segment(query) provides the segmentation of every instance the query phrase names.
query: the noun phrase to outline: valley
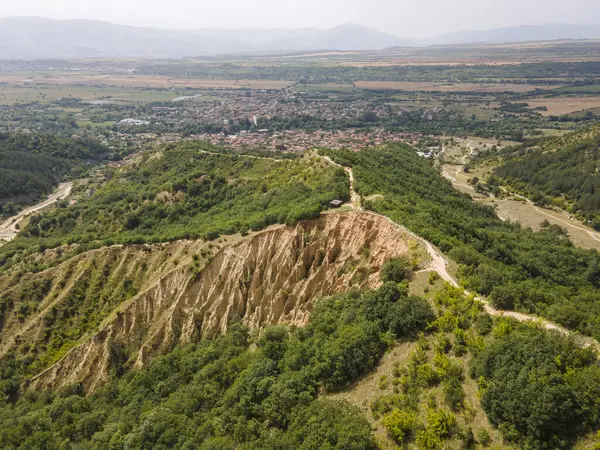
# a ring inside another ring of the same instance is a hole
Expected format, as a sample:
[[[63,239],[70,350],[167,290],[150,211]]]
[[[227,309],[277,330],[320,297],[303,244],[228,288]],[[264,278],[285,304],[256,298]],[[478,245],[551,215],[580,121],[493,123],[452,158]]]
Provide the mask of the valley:
[[[18,234],[21,220],[34,213],[44,209],[60,200],[67,198],[71,192],[73,185],[69,182],[59,185],[58,189],[45,200],[33,206],[28,207],[21,211],[13,217],[10,217],[0,224],[0,241],[10,241]]]
[[[488,196],[476,191],[475,185],[468,182],[474,178],[482,180],[490,175],[490,169],[484,166],[473,168],[468,174],[464,170],[465,165],[469,163],[470,155],[476,150],[480,153],[485,153],[487,148],[479,147],[470,140],[466,144],[467,153],[459,157],[463,165],[445,164],[441,167],[442,175],[449,180],[457,190],[467,193],[477,201],[491,204],[501,219],[507,221],[519,222],[523,227],[530,227],[538,232],[545,222],[564,228],[572,242],[576,245],[583,248],[600,250],[600,233],[585,224],[565,211],[540,207],[527,198],[501,187],[502,196]]]
[[[591,449],[600,445],[600,234],[598,108],[600,44],[594,39],[367,49],[328,48],[162,57],[158,54],[202,46],[206,37],[186,32],[143,57],[0,60],[0,449],[253,449],[266,450],[497,449]],[[387,36],[351,26],[325,30],[303,30],[315,39],[331,39],[348,30],[379,41]],[[215,46],[226,44],[220,31],[213,29]]]

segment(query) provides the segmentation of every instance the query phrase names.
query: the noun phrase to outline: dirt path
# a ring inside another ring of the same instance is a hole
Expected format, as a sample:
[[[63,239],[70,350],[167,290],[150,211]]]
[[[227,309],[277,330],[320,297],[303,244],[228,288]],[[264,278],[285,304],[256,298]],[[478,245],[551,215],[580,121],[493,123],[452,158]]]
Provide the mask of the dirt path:
[[[473,146],[473,141],[469,141],[467,144],[467,148],[469,149],[469,153],[462,156],[461,159],[462,165],[446,164],[442,166],[442,175],[456,186],[460,186],[474,192],[474,188],[471,186],[460,182],[458,179],[463,168],[467,163],[469,158],[471,157],[475,150]],[[442,156],[446,150],[445,146],[440,153],[440,156]],[[454,175],[450,170],[450,167],[455,167]]]
[[[600,241],[600,233],[596,232],[582,223],[573,219],[560,216],[567,214],[539,207],[526,197],[510,191],[502,186],[501,188],[505,193],[515,198],[526,202],[527,207],[531,208],[532,212],[550,219],[567,228],[570,232],[571,241],[577,246],[584,248],[588,248],[598,249]],[[451,182],[455,188],[472,196],[477,196],[473,186],[466,184],[461,173],[476,149],[473,144],[473,141],[468,141],[467,146],[470,151],[461,158],[462,165],[442,165],[442,175]],[[508,210],[503,211],[508,214],[502,214],[498,210],[498,217],[502,220],[516,220],[522,223],[525,227],[530,226],[534,228],[533,224],[528,222],[528,218],[519,216],[525,212],[519,207],[510,207],[510,199],[496,199],[499,203],[507,202]],[[590,240],[583,236],[589,236]],[[539,219],[540,224],[543,219]],[[444,149],[441,154],[446,150]]]
[[[328,162],[344,169],[349,175],[351,183],[351,198],[359,198],[358,207],[354,207],[365,213],[384,218],[392,224],[417,240],[423,243],[431,259],[428,266],[424,270],[437,272],[444,281],[455,287],[460,287],[458,282],[448,271],[448,260],[428,241],[409,230],[405,227],[395,222],[388,217],[371,211],[364,211],[360,204],[360,195],[354,191],[354,185],[355,179],[351,168],[344,167],[334,162],[328,157],[324,157]],[[482,303],[486,312],[493,316],[506,317],[510,317],[522,322],[529,321],[539,322],[544,328],[559,331],[564,334],[569,335],[570,331],[558,325],[544,319],[534,316],[522,313],[511,311],[498,310],[492,307],[485,298],[477,296],[466,290],[463,292],[468,296],[473,295],[476,300]],[[586,339],[584,345],[600,348],[600,345],[595,341],[591,339]]]
[[[361,197],[355,190],[355,178],[353,172],[351,168],[345,167],[339,164],[334,162],[329,156],[322,157],[329,163],[335,166],[342,168],[348,175],[350,182],[350,192],[351,196],[350,200],[351,201],[343,205],[355,209],[362,210],[362,206]]]
[[[17,226],[20,221],[29,215],[49,206],[62,199],[70,195],[73,186],[74,185],[70,182],[60,184],[56,191],[45,200],[33,206],[26,208],[16,215],[8,219],[4,222],[0,224],[0,240],[10,241],[18,234],[19,230]]]
[[[518,194],[509,191],[503,187],[499,188],[510,195],[525,201],[537,212],[544,215],[554,219],[572,228],[580,230],[585,232],[596,241],[600,241],[600,234],[598,233],[571,223],[561,218],[551,214],[538,206],[528,198]]]

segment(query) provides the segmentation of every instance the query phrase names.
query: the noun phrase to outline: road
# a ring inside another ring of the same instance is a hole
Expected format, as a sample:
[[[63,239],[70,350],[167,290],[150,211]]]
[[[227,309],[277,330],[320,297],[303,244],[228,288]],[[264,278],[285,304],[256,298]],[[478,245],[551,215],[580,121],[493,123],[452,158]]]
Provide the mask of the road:
[[[553,213],[548,210],[539,207],[528,198],[510,191],[503,187],[499,187],[502,191],[511,196],[517,198],[526,202],[529,207],[539,214],[554,220],[565,226],[569,229],[581,231],[591,237],[593,241],[600,242],[600,234],[585,226],[580,222],[569,217],[569,219],[561,218],[560,215],[565,213],[555,212]],[[475,150],[473,145],[473,141],[468,141],[467,146],[470,151],[462,157],[462,165],[452,166],[456,168],[453,174],[449,165],[442,166],[442,175],[447,179],[452,182],[455,188],[460,187],[467,189],[469,194],[472,195],[476,192],[473,187],[460,181],[460,174]],[[580,245],[586,248],[598,248],[592,244],[590,245]],[[572,240],[575,245],[579,245],[574,236]],[[498,216],[503,220],[508,219],[503,217],[499,214]],[[441,154],[445,153],[443,149]]]
[[[16,236],[19,231],[17,224],[23,219],[29,215],[49,206],[62,199],[70,195],[73,185],[70,181],[59,185],[56,191],[45,200],[35,205],[26,208],[16,215],[8,219],[4,222],[0,224],[0,240],[10,241]]]
[[[503,187],[499,188],[510,195],[525,201],[536,211],[541,214],[554,219],[572,228],[580,230],[585,232],[596,241],[600,241],[600,234],[597,233],[585,228],[576,225],[568,221],[551,214],[543,209],[538,207],[536,204],[526,197],[509,191]]]
[[[444,281],[455,287],[460,287],[458,283],[448,271],[448,260],[428,241],[409,230],[405,227],[393,221],[389,217],[370,211],[364,211],[361,206],[360,195],[354,191],[354,187],[355,179],[351,168],[341,166],[333,161],[328,157],[323,158],[330,163],[343,168],[349,175],[350,180],[351,198],[357,198],[358,202],[353,201],[347,205],[355,209],[359,209],[365,213],[384,218],[389,222],[417,240],[423,243],[431,259],[425,270],[437,272]],[[529,321],[539,322],[544,328],[558,331],[569,336],[570,332],[567,329],[541,318],[517,312],[500,310],[493,308],[485,298],[477,296],[466,290],[464,290],[465,295],[469,296],[473,295],[474,299],[482,303],[485,311],[492,316],[510,317],[522,322]],[[599,344],[591,339],[585,341],[584,345],[599,348]]]
[[[347,206],[353,209],[357,209],[362,210],[362,205],[361,197],[355,190],[355,178],[353,172],[351,168],[345,167],[339,164],[334,162],[329,156],[322,157],[329,163],[335,166],[342,168],[348,174],[350,182],[350,190],[351,196],[350,201],[343,206]]]

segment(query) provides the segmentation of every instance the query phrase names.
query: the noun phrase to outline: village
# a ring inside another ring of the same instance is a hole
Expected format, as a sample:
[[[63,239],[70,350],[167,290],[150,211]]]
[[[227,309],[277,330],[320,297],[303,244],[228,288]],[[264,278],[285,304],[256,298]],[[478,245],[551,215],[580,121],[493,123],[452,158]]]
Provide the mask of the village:
[[[104,144],[139,148],[158,142],[178,142],[184,140],[202,140],[237,151],[252,149],[277,151],[300,152],[313,148],[324,147],[335,149],[344,148],[360,149],[385,143],[402,142],[423,149],[421,133],[392,131],[381,126],[373,127],[363,126],[372,120],[374,125],[378,118],[402,115],[407,110],[399,103],[387,102],[380,98],[353,97],[311,92],[292,92],[288,89],[279,91],[264,90],[256,91],[223,90],[217,93],[199,94],[179,97],[170,102],[150,105],[143,113],[122,119],[106,139]],[[437,114],[434,109],[427,114]],[[346,126],[338,126],[342,121]]]
[[[126,142],[130,147],[143,147],[153,142],[159,142],[164,143],[186,141],[207,141],[212,144],[238,151],[249,150],[262,150],[296,152],[302,152],[314,148],[329,148],[333,149],[350,148],[356,150],[371,146],[376,146],[386,143],[399,142],[406,143],[412,146],[419,146],[423,136],[418,133],[395,133],[380,129],[369,130],[345,129],[347,130],[329,131],[321,130],[312,132],[301,130],[287,130],[279,132],[270,132],[266,129],[252,132],[242,131],[238,134],[226,135],[222,133],[216,134],[205,133],[183,137],[180,133],[166,133],[159,135],[152,133],[140,133],[136,134],[116,133],[113,138]],[[429,156],[426,152],[421,156]]]
[[[250,125],[259,126],[261,119],[281,118],[318,117],[324,120],[354,119],[370,113],[379,118],[402,114],[402,108],[392,103],[376,102],[359,95],[344,95],[337,92],[333,94],[317,92],[294,92],[286,90],[222,90],[187,96],[182,96],[172,100],[170,105],[153,106],[151,119],[168,123],[173,121],[190,120],[199,122],[229,125],[248,121]]]

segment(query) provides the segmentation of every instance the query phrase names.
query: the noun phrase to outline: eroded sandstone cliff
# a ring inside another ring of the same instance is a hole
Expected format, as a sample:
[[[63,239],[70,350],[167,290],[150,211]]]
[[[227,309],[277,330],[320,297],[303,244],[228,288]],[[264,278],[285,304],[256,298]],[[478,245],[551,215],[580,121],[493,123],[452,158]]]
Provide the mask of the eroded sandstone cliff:
[[[210,337],[225,330],[229,322],[236,317],[253,327],[283,322],[304,325],[316,300],[325,296],[342,292],[354,287],[375,286],[379,281],[379,271],[386,259],[409,252],[414,244],[409,236],[383,218],[355,211],[324,215],[320,219],[302,222],[294,227],[278,226],[253,235],[219,250],[201,271],[195,272],[186,264],[170,272],[149,288],[124,303],[100,325],[99,330],[30,382],[34,389],[54,388],[80,380],[89,392],[105,382],[115,358],[115,348],[124,349],[132,364],[140,368],[155,354],[166,351],[177,344]]]

